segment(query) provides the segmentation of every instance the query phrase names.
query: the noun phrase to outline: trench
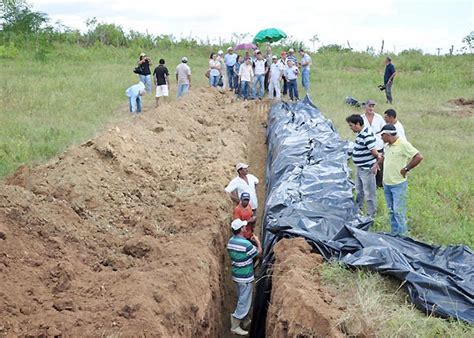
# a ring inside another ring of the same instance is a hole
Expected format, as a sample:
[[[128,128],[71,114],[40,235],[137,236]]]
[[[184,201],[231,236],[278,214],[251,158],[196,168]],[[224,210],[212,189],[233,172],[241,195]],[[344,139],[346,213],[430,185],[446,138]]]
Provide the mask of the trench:
[[[260,235],[263,218],[266,189],[265,179],[266,177],[266,165],[267,153],[266,136],[267,116],[271,103],[265,100],[260,102],[250,102],[248,106],[248,142],[246,142],[246,160],[250,167],[250,173],[258,177],[260,182],[257,187],[257,194],[259,206],[257,213],[257,218],[256,233]],[[220,337],[228,338],[233,337],[239,337],[230,332],[230,315],[235,308],[236,302],[236,293],[234,285],[231,280],[230,267],[230,261],[224,246],[223,256],[221,260],[222,282],[222,287],[223,301],[222,308],[223,318]],[[252,308],[249,313],[252,314]]]

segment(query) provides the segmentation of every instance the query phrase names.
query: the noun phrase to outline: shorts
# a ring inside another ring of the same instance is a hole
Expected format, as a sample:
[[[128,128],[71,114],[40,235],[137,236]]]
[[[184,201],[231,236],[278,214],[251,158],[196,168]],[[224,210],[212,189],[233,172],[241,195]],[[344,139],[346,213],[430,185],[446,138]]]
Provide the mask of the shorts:
[[[168,96],[168,86],[166,85],[160,85],[156,87],[156,97]]]

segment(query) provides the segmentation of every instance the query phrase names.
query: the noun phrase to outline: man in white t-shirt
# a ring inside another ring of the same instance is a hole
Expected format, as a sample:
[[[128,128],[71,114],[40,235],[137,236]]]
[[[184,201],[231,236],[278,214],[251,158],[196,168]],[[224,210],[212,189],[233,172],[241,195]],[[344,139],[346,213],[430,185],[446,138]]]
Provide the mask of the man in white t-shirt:
[[[253,175],[248,173],[248,165],[244,163],[239,163],[236,165],[236,169],[238,176],[231,180],[225,189],[226,192],[230,194],[231,199],[237,204],[240,203],[240,197],[243,192],[246,192],[250,194],[250,204],[255,216],[258,205],[256,190],[256,187],[259,182],[258,178]]]
[[[181,64],[176,67],[176,79],[178,83],[177,98],[178,96],[178,98],[182,96],[187,92],[188,92],[191,86],[191,70],[189,66],[187,64],[188,60],[187,57],[183,57],[181,61]]]
[[[384,150],[384,143],[379,133],[382,129],[386,123],[383,117],[379,114],[375,112],[375,108],[376,102],[370,99],[365,103],[365,112],[362,117],[364,121],[364,126],[368,126],[375,135],[376,141],[376,150],[382,154]],[[382,188],[383,186],[383,167],[380,165],[380,169],[377,173],[376,177],[376,181],[377,187]]]
[[[406,140],[405,131],[403,126],[400,121],[397,120],[397,114],[395,110],[393,109],[389,109],[384,112],[384,119],[387,124],[391,124],[395,126],[396,130],[396,134],[400,139],[405,140]]]
[[[281,83],[283,72],[283,67],[279,61],[278,63],[278,59],[276,55],[272,55],[272,63],[270,67],[269,84],[268,90],[269,92],[269,99],[273,99],[274,95],[274,91],[277,99],[280,99],[281,97],[280,83]]]

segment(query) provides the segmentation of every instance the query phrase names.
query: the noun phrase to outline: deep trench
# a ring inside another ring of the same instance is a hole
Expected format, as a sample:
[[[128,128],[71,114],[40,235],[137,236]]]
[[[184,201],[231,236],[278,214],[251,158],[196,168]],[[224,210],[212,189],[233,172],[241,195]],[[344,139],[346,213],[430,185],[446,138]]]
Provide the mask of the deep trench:
[[[250,117],[248,122],[249,132],[249,137],[246,144],[247,148],[246,160],[249,165],[249,172],[259,178],[259,183],[257,186],[257,194],[259,206],[257,212],[257,222],[255,232],[260,236],[263,219],[264,206],[266,193],[266,186],[265,182],[266,176],[266,165],[267,155],[266,134],[267,118],[271,103],[267,101],[251,102],[248,108]],[[222,293],[223,297],[222,308],[222,326],[219,331],[221,332],[221,337],[239,337],[231,333],[230,328],[230,314],[234,311],[237,299],[236,298],[235,284],[231,281],[230,268],[230,261],[225,248],[222,252],[221,266],[222,276]],[[248,314],[252,315],[252,307]],[[255,297],[255,284],[254,286],[254,299]]]

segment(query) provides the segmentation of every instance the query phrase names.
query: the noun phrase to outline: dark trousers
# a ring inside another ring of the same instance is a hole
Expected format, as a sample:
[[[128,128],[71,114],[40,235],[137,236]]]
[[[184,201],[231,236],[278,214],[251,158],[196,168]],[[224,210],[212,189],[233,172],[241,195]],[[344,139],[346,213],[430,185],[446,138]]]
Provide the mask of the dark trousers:
[[[282,77],[283,81],[283,88],[282,95],[287,95],[288,93],[288,82],[284,76]]]
[[[379,164],[379,168],[380,168],[376,175],[376,186],[379,188],[383,188],[383,163],[381,164]],[[379,149],[377,150],[379,154],[383,154],[384,152],[384,150],[383,149]]]

